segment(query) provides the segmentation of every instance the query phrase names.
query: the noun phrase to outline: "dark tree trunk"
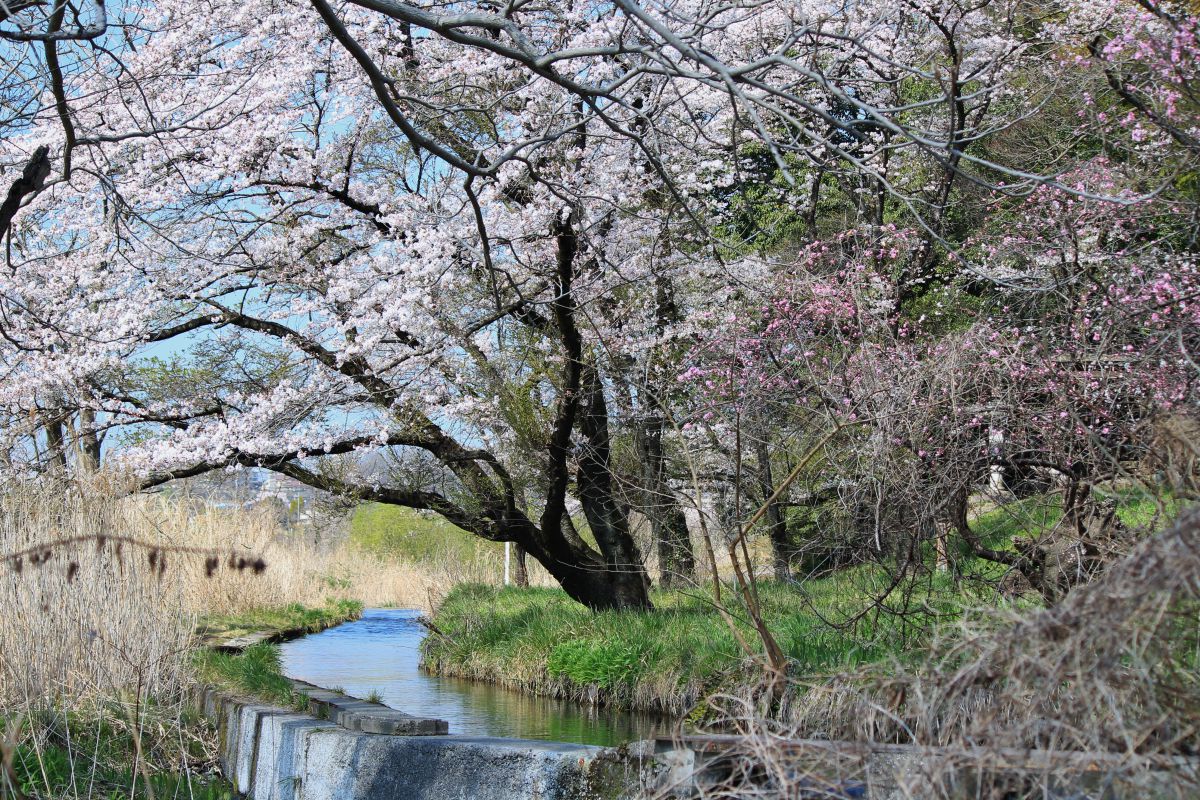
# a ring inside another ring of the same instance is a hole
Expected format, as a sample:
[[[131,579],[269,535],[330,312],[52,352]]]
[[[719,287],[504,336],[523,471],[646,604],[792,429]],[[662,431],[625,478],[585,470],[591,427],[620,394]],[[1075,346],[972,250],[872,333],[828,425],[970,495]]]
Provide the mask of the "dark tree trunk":
[[[514,550],[513,556],[515,565],[514,574],[514,582],[517,587],[529,587],[529,581],[526,557],[527,558],[526,550],[518,544],[514,544],[513,548]]]
[[[44,425],[46,433],[47,447],[47,462],[50,467],[65,471],[67,465],[66,456],[66,441],[65,428],[62,416],[56,411],[48,415]]]
[[[774,573],[776,580],[786,582],[792,579],[791,563],[794,547],[791,541],[788,528],[779,501],[768,503],[765,516],[772,548]],[[759,467],[758,471],[759,490],[764,501],[771,497],[775,491],[768,447],[766,440],[765,425],[755,439],[755,454]]]
[[[1012,567],[1025,578],[1029,585],[1041,594],[1048,604],[1053,604],[1053,592],[1044,579],[1044,562],[1045,552],[1020,536],[1014,542],[1015,551],[998,551],[985,546],[970,527],[967,517],[969,496],[965,487],[956,491],[949,501],[949,523],[959,534],[976,557]]]
[[[578,244],[572,216],[555,222],[557,295],[551,306],[565,357],[560,399],[547,447],[549,478],[546,502],[534,542],[518,541],[552,574],[571,597],[593,609],[651,607],[647,574],[629,529],[628,510],[617,500],[610,463],[610,440],[604,387],[596,366],[585,363],[582,334],[574,318],[577,308],[572,292]],[[576,451],[576,491],[599,551],[592,550],[574,533],[565,504],[573,430],[583,439]],[[510,488],[508,507],[513,508]]]
[[[624,563],[610,553],[601,554],[589,547],[569,528],[550,534],[522,516],[501,532],[500,537],[518,543],[545,568],[571,598],[593,610],[636,609],[650,609],[648,578],[639,560],[632,564]],[[603,515],[593,513],[588,519],[597,518],[591,525],[604,524]]]
[[[101,438],[97,429],[95,412],[89,408],[81,408],[79,412],[79,428],[78,432],[79,448],[79,469],[82,474],[93,474],[98,471],[101,463]]]
[[[662,583],[664,587],[675,588],[691,585],[694,581],[696,564],[690,534],[685,515],[677,502],[672,500],[669,507],[661,510],[652,521],[662,573]]]
[[[580,430],[586,439],[580,455],[577,478],[580,500],[591,531],[604,557],[605,582],[609,584],[617,607],[649,608],[649,578],[630,531],[628,510],[617,501],[610,464],[610,445],[607,408],[602,383],[595,369],[588,368],[585,380],[585,401],[580,410]]]
[[[661,574],[660,581],[664,587],[676,587],[688,585],[695,579],[695,557],[685,515],[665,476],[665,459],[662,444],[663,420],[655,402],[654,410],[639,429],[638,434],[642,466],[642,510],[649,520],[658,556]]]

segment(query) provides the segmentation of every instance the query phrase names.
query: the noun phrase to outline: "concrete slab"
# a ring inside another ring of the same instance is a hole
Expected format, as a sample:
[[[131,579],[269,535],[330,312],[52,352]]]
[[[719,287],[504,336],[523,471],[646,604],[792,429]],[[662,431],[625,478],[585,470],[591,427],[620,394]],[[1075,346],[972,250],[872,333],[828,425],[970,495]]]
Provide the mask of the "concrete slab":
[[[354,730],[289,709],[244,701],[211,692],[199,696],[204,710],[223,729],[222,768],[240,794],[260,800],[591,800],[620,797],[622,792],[597,794],[588,771],[604,748],[553,742],[445,735],[445,721],[420,718],[350,698],[326,706],[360,729]],[[410,729],[426,735],[405,735]]]
[[[567,800],[582,797],[579,793],[588,766],[603,748],[575,745],[473,737],[383,737],[343,732],[309,740],[308,765],[300,800],[324,800],[331,797],[345,797],[360,800],[388,800],[393,797],[420,800]]]
[[[427,735],[445,735],[449,731],[448,721],[414,715],[377,703],[352,697],[297,680],[292,680],[293,687],[308,698],[310,710],[320,719],[328,719],[349,730],[375,734],[416,736]]]
[[[315,731],[336,729],[334,723],[315,721],[309,715],[295,714],[273,714],[263,718],[256,757],[254,784],[247,793],[260,800],[298,800],[301,790],[307,751],[307,737]]]

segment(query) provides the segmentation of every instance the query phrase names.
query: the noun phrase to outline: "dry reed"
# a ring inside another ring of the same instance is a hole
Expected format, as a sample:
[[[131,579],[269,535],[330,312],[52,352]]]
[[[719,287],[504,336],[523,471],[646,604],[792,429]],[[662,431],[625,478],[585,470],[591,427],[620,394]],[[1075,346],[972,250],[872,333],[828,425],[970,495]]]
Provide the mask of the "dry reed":
[[[194,500],[139,496],[43,480],[9,484],[0,493],[0,557],[0,608],[0,708],[31,701],[67,702],[87,696],[108,697],[137,687],[154,695],[181,684],[186,655],[198,617],[292,604],[320,606],[331,600],[354,599],[368,606],[387,605],[431,609],[456,582],[495,583],[501,579],[502,563],[482,556],[471,560],[431,559],[417,563],[367,554],[344,543],[323,549],[284,529],[266,510],[217,508]]]
[[[1170,529],[1141,543],[1097,580],[1073,591],[1057,605],[1018,616],[977,618],[947,632],[922,660],[872,665],[856,673],[793,686],[780,709],[769,695],[722,699],[729,718],[741,732],[722,758],[722,775],[695,793],[702,796],[805,797],[825,784],[852,788],[869,782],[884,785],[894,798],[1134,798],[1188,798],[1200,796],[1200,671],[1200,508],[1184,512]],[[812,739],[864,743],[857,747],[824,747]]]
[[[418,563],[379,557],[353,548],[347,542],[318,548],[301,533],[285,530],[270,510],[239,507],[221,508],[191,498],[135,495],[120,485],[80,484],[43,478],[0,485],[0,755],[14,753],[5,733],[21,728],[19,739],[41,759],[47,745],[68,746],[73,774],[97,768],[91,752],[79,752],[70,742],[101,723],[135,744],[155,750],[132,759],[146,778],[148,761],[167,771],[190,771],[198,749],[212,751],[213,739],[179,724],[190,680],[189,653],[197,644],[196,623],[205,615],[227,615],[296,603],[316,608],[334,600],[351,599],[367,604],[431,609],[457,581],[499,582],[503,563],[482,553],[475,559],[430,558]],[[52,795],[50,778],[35,794]],[[0,775],[0,799],[11,788]]]

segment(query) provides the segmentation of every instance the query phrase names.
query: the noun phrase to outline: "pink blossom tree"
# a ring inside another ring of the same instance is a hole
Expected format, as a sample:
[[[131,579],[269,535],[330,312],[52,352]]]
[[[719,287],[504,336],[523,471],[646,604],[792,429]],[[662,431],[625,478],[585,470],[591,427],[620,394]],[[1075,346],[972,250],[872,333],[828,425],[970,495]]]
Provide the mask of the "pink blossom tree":
[[[1028,19],[1021,3],[853,6],[684,2],[419,5],[386,0],[243,3],[148,0],[108,10],[63,3],[7,9],[0,36],[16,64],[4,91],[33,99],[0,146],[0,164],[33,170],[10,186],[6,265],[0,277],[7,452],[17,469],[65,451],[63,433],[43,424],[49,410],[77,408],[80,436],[95,459],[106,430],[113,465],[136,473],[146,489],[215,469],[266,468],[334,493],[437,512],[471,533],[521,545],[577,599],[594,608],[648,607],[648,575],[630,527],[630,507],[661,508],[659,540],[680,534],[667,452],[684,444],[672,426],[690,411],[665,365],[694,345],[706,400],[768,392],[830,420],[875,421],[864,441],[893,443],[888,456],[927,470],[953,446],[975,447],[977,436],[933,412],[945,396],[937,377],[972,373],[970,407],[1018,400],[1043,418],[1062,395],[1080,421],[1100,404],[1083,390],[1110,374],[1071,368],[1071,395],[1050,384],[1026,391],[1021,364],[1078,357],[1102,314],[1104,292],[1083,292],[1086,269],[1049,287],[1027,265],[1064,247],[1056,232],[1035,230],[1057,201],[1128,210],[1142,172],[1099,186],[1073,184],[1059,167],[1035,164],[1010,139],[1043,123],[1042,108],[1077,89],[1056,84],[1058,39],[1088,44],[1122,17],[1103,5],[1066,26]],[[1141,40],[1095,45],[1088,67],[1139,113],[1178,146],[1178,69],[1128,69]],[[1169,251],[1087,240],[1087,258],[1118,259],[1136,251],[1146,266],[1114,283],[1110,300],[1187,295],[1187,270],[1146,269]],[[432,468],[418,481],[386,483],[346,467],[345,458],[370,451],[417,453]],[[948,288],[988,300],[963,331],[926,326],[914,310]],[[1036,315],[1021,304],[992,302],[1032,280],[1043,297],[1069,284],[1071,300],[1035,332],[1009,333]],[[1027,205],[1021,225],[999,232],[985,225],[994,192],[1005,209]],[[1186,38],[1189,23],[1154,13],[1154,42]],[[759,223],[765,202],[781,208],[788,236],[765,235]],[[1160,392],[1192,402],[1177,359]],[[1147,354],[1160,343],[1100,333],[1105,355],[1116,341]],[[730,451],[723,430],[713,428],[713,458]],[[618,456],[634,440],[641,464],[628,468]],[[1077,122],[1089,132],[1110,131],[1098,117]],[[962,467],[955,480],[969,486],[980,470]],[[1136,124],[1116,123],[1136,143]]]

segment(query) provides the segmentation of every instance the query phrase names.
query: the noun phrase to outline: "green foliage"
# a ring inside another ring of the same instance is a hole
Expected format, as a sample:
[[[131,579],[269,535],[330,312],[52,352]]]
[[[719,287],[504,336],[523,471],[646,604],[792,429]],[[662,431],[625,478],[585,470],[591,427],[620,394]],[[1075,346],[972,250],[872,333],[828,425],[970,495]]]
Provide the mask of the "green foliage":
[[[373,503],[367,503],[357,507],[351,521],[351,539],[353,543],[376,554],[400,557],[415,561],[446,559],[457,561],[470,561],[482,554],[499,552],[499,545],[484,541],[437,516],[395,506]]]
[[[215,341],[198,342],[187,355],[174,354],[167,358],[145,357],[132,362],[126,378],[140,390],[157,399],[188,392],[200,395],[218,394],[231,389],[244,389],[250,386],[279,381],[295,372],[296,364],[287,352],[268,343],[257,342],[243,335],[233,342],[223,343]]]
[[[326,575],[321,578],[322,583],[328,588],[332,590],[346,590],[351,588],[353,583],[349,578],[340,576]]]
[[[640,647],[591,639],[575,639],[557,644],[549,654],[547,660],[547,670],[551,675],[565,677],[579,684],[595,684],[606,688],[628,681],[637,669],[641,656]]]
[[[983,300],[966,292],[959,282],[944,283],[940,281],[932,284],[928,290],[917,294],[905,304],[903,311],[906,318],[919,324],[920,328],[931,333],[943,335],[968,328],[978,317],[984,306]]]

